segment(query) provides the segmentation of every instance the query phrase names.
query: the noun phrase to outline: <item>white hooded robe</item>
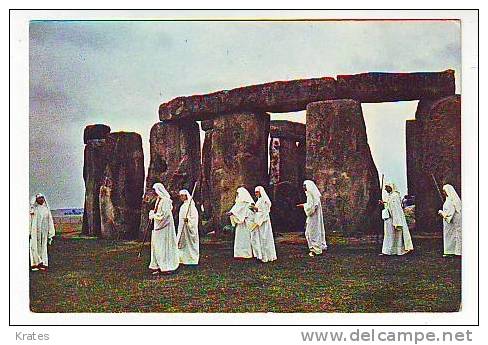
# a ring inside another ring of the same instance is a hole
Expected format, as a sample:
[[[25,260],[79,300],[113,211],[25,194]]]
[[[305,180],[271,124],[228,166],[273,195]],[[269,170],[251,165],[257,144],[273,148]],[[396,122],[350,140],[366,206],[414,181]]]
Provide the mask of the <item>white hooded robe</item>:
[[[260,192],[260,196],[254,206],[258,209],[254,214],[254,229],[252,230],[253,250],[256,254],[256,257],[263,262],[269,262],[277,259],[274,240],[270,218],[271,202],[264,189],[262,186],[257,186],[255,190]]]
[[[179,265],[179,260],[175,229],[172,211],[172,202],[169,194],[161,183],[157,183],[152,187],[158,195],[156,203],[155,210],[151,210],[149,214],[149,219],[154,221],[154,225],[151,236],[151,260],[149,268],[154,270],[158,269],[163,272],[170,272],[176,270]]]
[[[327,249],[325,234],[325,230],[321,202],[320,198],[321,196],[320,192],[314,182],[307,179],[304,183],[306,187],[306,194],[307,200],[304,206],[304,211],[307,217],[306,220],[306,227],[305,234],[310,252],[317,254],[322,254],[322,251]]]
[[[178,193],[181,194],[186,194],[187,198],[180,207],[177,240],[179,252],[179,262],[185,265],[197,265],[199,262],[199,242],[198,223],[199,215],[197,209],[193,200],[191,200],[191,195],[187,190],[183,190]],[[185,225],[184,219],[188,217],[188,221]]]
[[[444,185],[443,189],[447,195],[446,199],[443,205],[443,209],[439,212],[443,219],[443,249],[444,255],[461,255],[462,249],[462,240],[461,213],[462,215],[461,201],[454,188],[450,185]]]
[[[51,212],[46,199],[42,194],[38,194],[31,200],[30,213],[30,241],[29,250],[31,267],[36,267],[41,263],[45,266],[49,266],[48,259],[48,243],[55,235],[55,231],[54,224]],[[44,201],[43,205],[39,205],[36,201],[36,197],[44,197]]]
[[[230,218],[231,223],[235,228],[234,253],[234,258],[252,258],[253,256],[251,233],[253,222],[254,214],[250,208],[254,201],[249,193],[244,187],[238,188],[235,203],[229,212],[231,213]]]
[[[389,255],[401,255],[405,254],[413,249],[413,244],[406,220],[403,210],[400,195],[393,184],[387,184],[392,188],[392,192],[387,194],[385,198],[384,205],[385,209],[387,209],[389,214],[389,218],[384,220],[384,236],[382,250],[382,254]]]

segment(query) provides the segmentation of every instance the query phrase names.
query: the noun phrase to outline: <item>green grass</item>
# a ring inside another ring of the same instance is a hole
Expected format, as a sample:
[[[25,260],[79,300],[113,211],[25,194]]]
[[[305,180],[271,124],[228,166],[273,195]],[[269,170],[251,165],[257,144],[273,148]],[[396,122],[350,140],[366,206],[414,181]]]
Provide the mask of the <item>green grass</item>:
[[[158,278],[151,277],[148,272],[149,246],[145,248],[142,258],[136,258],[140,243],[73,238],[57,240],[50,250],[50,269],[47,273],[31,272],[30,279],[31,310],[35,312],[450,312],[459,310],[461,294],[461,263],[459,258],[442,258],[440,239],[416,239],[416,249],[413,254],[401,257],[383,257],[377,255],[377,248],[372,244],[351,244],[346,241],[333,241],[329,251],[321,257],[309,258],[303,239],[296,241],[279,240],[277,245],[278,261],[266,264],[250,261],[237,261],[232,258],[232,242],[222,241],[213,243],[207,239],[202,239],[200,265],[196,268],[180,267],[177,274]]]

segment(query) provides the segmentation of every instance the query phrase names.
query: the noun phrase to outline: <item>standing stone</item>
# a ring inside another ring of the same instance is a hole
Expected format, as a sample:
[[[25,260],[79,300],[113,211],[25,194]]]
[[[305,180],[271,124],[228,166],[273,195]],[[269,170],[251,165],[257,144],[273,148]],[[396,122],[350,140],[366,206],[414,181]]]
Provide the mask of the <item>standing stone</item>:
[[[146,183],[146,190],[143,203],[141,217],[141,225],[140,230],[142,235],[146,229],[148,224],[148,213],[154,207],[155,195],[152,189],[153,184],[157,182],[162,183],[171,195],[173,202],[173,208],[175,215],[179,207],[180,203],[178,197],[179,190],[186,188],[191,192],[195,182],[199,179],[200,173],[200,157],[201,155],[199,125],[194,121],[162,121],[153,125],[150,132],[150,161]],[[200,198],[195,194],[195,201]]]
[[[336,100],[312,103],[307,106],[306,123],[307,138],[306,173],[308,178],[314,180],[317,186],[322,193],[322,201],[326,231],[341,231],[346,234],[365,233],[378,233],[381,228],[381,220],[377,202],[381,197],[378,174],[368,146],[365,123],[363,117],[360,103],[350,99]]]
[[[108,138],[110,149],[110,158],[105,169],[103,184],[99,192],[101,221],[101,237],[111,239],[122,239],[129,240],[138,238],[144,181],[144,161],[142,144],[142,140],[139,134],[131,132],[116,132],[110,134]]]
[[[84,132],[84,141],[85,145],[84,152],[83,176],[85,184],[85,195],[82,234],[89,236],[99,236],[101,232],[99,200],[99,193],[103,180],[103,176],[110,152],[108,148],[106,139],[110,131],[110,127],[100,124],[86,126]]]
[[[83,138],[84,140],[84,144],[86,144],[91,140],[105,139],[110,133],[111,130],[109,126],[102,124],[97,124],[93,125],[89,125],[85,127],[84,132]]]
[[[278,232],[303,231],[304,227],[305,217],[303,210],[296,207],[297,204],[303,202],[305,198],[302,185],[303,185],[305,166],[305,158],[306,154],[303,149],[305,141],[305,124],[297,123],[286,121],[271,121],[270,128],[270,162],[269,173],[272,192],[270,196],[272,200],[273,204],[271,215],[272,219],[273,229]]]
[[[407,177],[407,187],[409,195],[417,195],[418,191],[417,185],[419,181],[420,158],[421,152],[421,139],[419,131],[420,127],[418,120],[406,120],[406,155]]]
[[[212,220],[213,208],[213,203],[211,190],[210,185],[210,181],[212,158],[212,143],[213,123],[212,121],[212,126],[203,124],[208,121],[202,121],[202,128],[205,132],[205,135],[202,150],[202,180],[201,187],[200,191],[202,196],[202,202],[204,210],[202,219],[203,217],[207,223]],[[212,225],[209,223],[204,226],[204,231],[207,232],[211,231]]]
[[[461,98],[459,94],[437,100],[421,101],[418,106],[424,108],[415,116],[420,116],[417,120],[419,127],[420,147],[419,167],[416,191],[416,226],[419,232],[441,231],[442,227],[441,218],[437,216],[437,211],[442,208],[442,201],[433,181],[432,174],[436,177],[440,189],[446,183],[451,184],[461,195]]]
[[[304,161],[300,156],[301,152],[296,141],[284,138],[274,138],[272,137],[270,141],[270,182],[274,184],[285,181],[288,181],[302,185],[303,181],[305,166],[299,164]]]
[[[274,138],[281,138],[292,139],[298,142],[304,142],[306,135],[306,125],[302,123],[285,120],[271,120],[270,123],[270,136]]]
[[[212,213],[209,225],[210,231],[215,230],[217,234],[220,234],[224,226],[230,223],[226,214],[230,209],[235,201],[237,187],[244,186],[252,195],[257,185],[268,186],[268,155],[269,115],[264,113],[240,112],[219,117],[213,120],[213,129],[206,132],[203,157],[204,167],[208,189],[205,194],[211,201],[212,207]]]

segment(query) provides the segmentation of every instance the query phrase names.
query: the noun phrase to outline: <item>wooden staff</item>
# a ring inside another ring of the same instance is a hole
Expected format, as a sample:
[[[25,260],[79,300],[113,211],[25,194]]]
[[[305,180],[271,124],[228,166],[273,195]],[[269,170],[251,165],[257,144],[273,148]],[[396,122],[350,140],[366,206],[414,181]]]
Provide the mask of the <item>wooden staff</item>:
[[[150,220],[148,220],[148,224],[145,230],[143,240],[141,244],[140,249],[138,253],[138,258],[142,257],[141,256],[142,251],[144,247],[144,245],[146,241],[150,226],[152,225],[152,221]],[[157,212],[158,200],[156,199],[154,210],[154,212]]]
[[[382,193],[384,186],[384,174],[382,174],[381,183],[380,189],[381,195],[382,198]]]
[[[384,181],[384,175],[383,173],[381,177],[380,192],[381,200],[383,200],[382,196],[383,196]],[[379,233],[377,233],[376,236],[376,244],[378,245],[380,241],[381,234]],[[384,204],[383,207],[384,209]]]
[[[433,173],[431,173],[431,175],[433,179],[434,183],[439,195],[441,202],[444,202],[444,199],[440,190],[439,186]]]
[[[191,207],[191,203],[193,200],[194,195],[198,181],[196,181],[192,191],[192,193],[190,197],[190,205]],[[189,213],[190,207],[188,207],[185,218],[187,218]]]

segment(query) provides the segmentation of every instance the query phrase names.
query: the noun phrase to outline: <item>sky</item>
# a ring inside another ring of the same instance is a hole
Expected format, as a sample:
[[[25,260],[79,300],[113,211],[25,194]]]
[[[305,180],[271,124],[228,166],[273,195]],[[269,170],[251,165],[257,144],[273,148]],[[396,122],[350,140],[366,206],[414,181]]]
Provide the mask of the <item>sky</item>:
[[[402,72],[455,70],[458,94],[460,90],[461,55],[460,24],[455,21],[392,21],[252,22],[97,21],[31,21],[30,26],[29,52],[30,76],[29,142],[30,146],[30,193],[43,192],[48,198],[51,208],[82,207],[84,198],[83,165],[83,129],[87,124],[106,123],[115,131],[133,131],[142,135],[146,169],[149,162],[149,130],[157,122],[159,105],[175,97],[209,92],[265,82],[368,72]],[[414,118],[417,101],[362,105],[371,151],[380,175],[384,173],[387,180],[395,181],[402,193],[406,194],[405,120]],[[272,114],[272,119],[284,119],[305,123],[305,112]]]

